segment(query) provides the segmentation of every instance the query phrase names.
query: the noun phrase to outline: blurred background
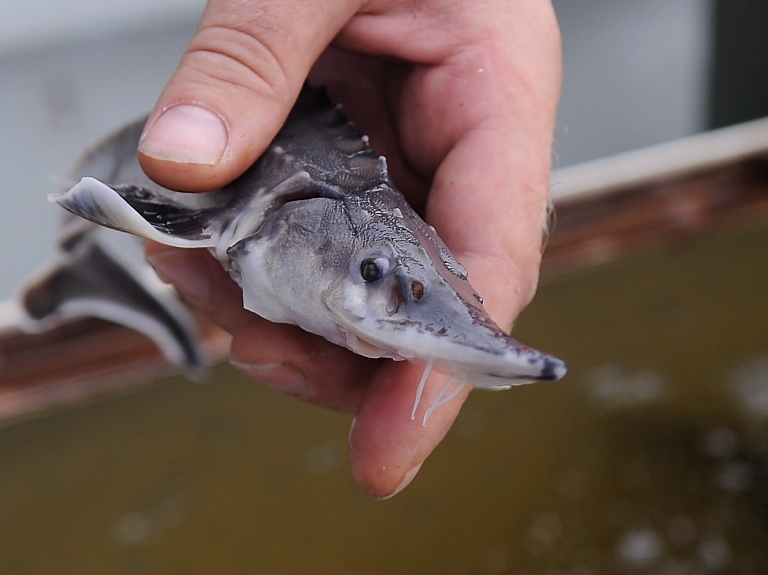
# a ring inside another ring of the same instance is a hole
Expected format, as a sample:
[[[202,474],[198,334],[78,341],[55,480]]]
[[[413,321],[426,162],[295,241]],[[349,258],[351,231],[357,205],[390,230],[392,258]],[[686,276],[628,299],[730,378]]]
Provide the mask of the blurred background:
[[[0,213],[0,233],[17,247],[24,237],[24,249],[6,250],[0,282],[0,297],[9,297],[20,276],[29,273],[47,254],[55,227],[56,211],[44,203],[45,196],[56,189],[55,178],[63,176],[82,150],[112,129],[147,112],[175,68],[205,3],[198,0],[74,1],[70,2],[7,0],[0,28],[0,127],[0,166],[5,182],[2,193],[5,208]],[[711,96],[714,3],[702,0],[648,0],[642,3],[589,0],[573,2],[555,2],[563,33],[565,77],[555,153],[557,168],[697,132],[707,127]],[[19,214],[35,214],[35,233],[30,233],[30,218]]]
[[[753,225],[739,232],[715,233],[670,251],[656,251],[546,282],[516,329],[521,340],[568,358],[572,370],[563,384],[524,387],[504,394],[474,394],[451,434],[406,492],[389,502],[371,502],[353,486],[346,462],[347,416],[325,413],[248,382],[223,365],[204,386],[170,378],[132,393],[0,427],[0,573],[227,573],[270,575],[325,573],[541,573],[585,575],[592,573],[767,573],[768,567],[768,386],[767,225]],[[82,150],[110,130],[148,111],[177,63],[204,6],[199,0],[5,0],[0,27],[0,172],[2,176],[0,300],[10,297],[20,280],[48,258],[59,214],[44,199]],[[556,136],[556,169],[768,115],[768,4],[757,0],[555,0],[563,36],[565,76]]]
[[[114,128],[147,112],[176,66],[204,5],[200,0],[74,1],[70,2],[5,0],[4,17],[0,23],[0,128],[0,165],[5,183],[2,193],[5,209],[0,212],[0,232],[16,245],[23,236],[25,250],[8,250],[3,259],[0,298],[9,296],[21,275],[31,270],[47,253],[57,212],[41,202],[83,149]],[[604,0],[554,1],[562,31],[564,51],[564,86],[556,135],[555,168],[559,168],[763,115],[768,101],[764,64],[767,43],[760,27],[767,8],[755,1],[715,2],[711,0],[648,0],[641,2]],[[36,213],[35,234],[29,234],[29,220],[18,215]]]

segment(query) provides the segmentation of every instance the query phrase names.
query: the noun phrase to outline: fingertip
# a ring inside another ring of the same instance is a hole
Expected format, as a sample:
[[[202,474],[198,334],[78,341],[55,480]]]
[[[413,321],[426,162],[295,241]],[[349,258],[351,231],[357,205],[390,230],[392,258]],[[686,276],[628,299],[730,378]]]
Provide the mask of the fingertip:
[[[177,70],[166,86],[150,116],[139,146],[139,160],[147,175],[166,188],[182,191],[206,191],[222,187],[244,173],[265,150],[284,122],[313,63],[354,13],[360,3],[331,0],[286,3],[274,2],[233,2],[225,0],[209,0],[199,26],[187,49]]]
[[[141,168],[154,180],[171,189],[182,191],[202,191],[214,189],[223,184],[222,179],[232,178],[226,169],[222,174],[221,167],[217,167],[228,152],[230,130],[226,119],[198,104],[178,104],[150,117],[139,141],[138,151]]]
[[[265,131],[278,128],[270,125],[263,130],[251,128],[249,116],[243,115],[240,106],[229,104],[230,114],[239,119],[234,124],[222,113],[213,112],[200,103],[190,104],[178,104],[163,108],[165,93],[155,111],[150,116],[139,141],[138,157],[141,167],[149,177],[166,188],[178,191],[193,192],[211,191],[222,187],[237,178],[250,166],[267,143],[251,135],[261,136]],[[237,142],[233,142],[232,133],[235,128],[241,135]]]
[[[397,495],[410,485],[417,475],[423,465],[423,461],[406,472],[401,481],[391,493],[382,495],[374,494],[370,495],[375,499],[382,500],[387,500]]]
[[[351,470],[355,481],[374,499],[387,499],[403,491],[414,479],[424,462],[442,440],[455,420],[467,393],[460,394],[453,400],[435,410],[424,426],[424,414],[448,380],[442,376],[432,375],[424,392],[416,416],[412,419],[411,414],[422,369],[417,366],[392,363],[381,369],[365,393],[358,409],[349,437]]]
[[[209,52],[193,43],[176,73],[167,84],[148,120],[138,146],[139,163],[148,176],[161,185],[172,190],[191,192],[211,191],[223,187],[244,173],[264,151],[279,130],[301,88],[301,82],[286,84],[279,88],[269,88],[254,72],[241,73],[235,60],[227,58],[212,59]],[[232,76],[228,81],[217,75]]]
[[[181,164],[195,164],[215,166],[223,156],[229,142],[229,131],[224,118],[199,105],[181,104],[167,109],[146,126],[139,142],[139,153],[149,158]]]

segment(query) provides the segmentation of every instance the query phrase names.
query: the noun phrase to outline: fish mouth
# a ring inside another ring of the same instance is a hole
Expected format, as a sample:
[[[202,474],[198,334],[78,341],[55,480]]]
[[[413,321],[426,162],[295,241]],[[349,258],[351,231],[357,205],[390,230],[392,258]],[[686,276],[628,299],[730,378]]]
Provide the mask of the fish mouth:
[[[436,370],[445,374],[470,383],[477,388],[489,390],[505,390],[512,387],[540,381],[555,381],[560,379],[568,372],[565,362],[560,359],[536,350],[530,350],[535,354],[527,358],[505,358],[500,362],[494,362],[492,358],[487,362],[480,365],[474,361],[470,364],[438,358],[432,359]]]
[[[343,331],[346,347],[358,354],[364,357],[374,359],[387,358],[397,360],[406,359],[399,355],[394,349],[390,349],[377,343],[372,342],[353,331]]]
[[[452,375],[469,382],[478,388],[490,390],[505,390],[515,386],[541,381],[555,381],[560,379],[567,373],[567,367],[564,361],[556,357],[531,349],[539,357],[504,365],[502,369],[494,370],[492,364],[483,369],[467,368],[467,366],[448,361],[434,360],[436,369],[448,375]]]

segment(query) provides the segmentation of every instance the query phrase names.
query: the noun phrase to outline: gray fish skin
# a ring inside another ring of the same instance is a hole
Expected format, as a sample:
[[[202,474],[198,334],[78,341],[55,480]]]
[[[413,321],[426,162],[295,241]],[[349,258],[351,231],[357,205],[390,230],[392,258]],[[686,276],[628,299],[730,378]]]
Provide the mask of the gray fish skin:
[[[340,107],[330,103],[324,91],[306,86],[285,124],[264,155],[245,174],[225,188],[205,194],[176,194],[145,181],[104,184],[86,177],[65,194],[54,198],[66,210],[100,224],[174,246],[209,248],[242,288],[244,308],[272,321],[294,324],[365,356],[424,362],[480,388],[499,389],[536,380],[553,380],[562,377],[567,369],[561,360],[522,345],[500,329],[486,313],[463,268],[430,226],[424,223],[390,181],[385,162],[347,120]],[[183,196],[204,196],[204,206],[190,207]]]

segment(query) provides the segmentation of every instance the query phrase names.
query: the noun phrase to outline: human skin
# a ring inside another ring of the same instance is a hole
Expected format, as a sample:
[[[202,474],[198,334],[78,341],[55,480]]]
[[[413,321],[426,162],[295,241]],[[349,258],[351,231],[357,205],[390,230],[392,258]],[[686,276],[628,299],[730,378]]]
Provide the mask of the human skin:
[[[168,188],[193,192],[217,188],[236,178],[262,154],[283,123],[306,78],[326,87],[379,153],[386,154],[394,182],[464,264],[491,317],[507,329],[535,294],[547,213],[551,145],[561,78],[560,36],[552,6],[547,0],[388,0],[365,2],[349,0],[210,0],[194,38],[150,116],[139,146],[140,163],[149,176]],[[241,291],[205,250],[177,250],[154,244],[147,246],[148,260],[188,301],[232,334],[231,361],[252,378],[307,401],[354,415],[349,438],[353,478],[373,497],[384,498],[403,490],[448,431],[469,391],[434,412],[425,428],[422,424],[423,411],[447,380],[436,373],[430,377],[416,419],[409,417],[423,368],[404,362],[366,359],[292,326],[273,324],[243,309]]]

